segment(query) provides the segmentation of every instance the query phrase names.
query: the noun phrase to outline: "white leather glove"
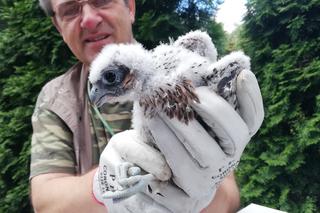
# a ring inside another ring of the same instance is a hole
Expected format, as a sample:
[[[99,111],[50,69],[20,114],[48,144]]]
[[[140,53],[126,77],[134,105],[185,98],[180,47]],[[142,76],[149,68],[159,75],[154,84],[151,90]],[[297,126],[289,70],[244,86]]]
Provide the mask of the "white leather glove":
[[[156,213],[164,213],[168,212],[177,213],[186,213],[194,209],[199,209],[199,202],[190,197],[180,189],[167,181],[171,176],[171,172],[162,155],[149,144],[143,143],[134,130],[130,130],[118,134],[112,137],[107,146],[101,155],[99,169],[95,175],[93,185],[93,193],[97,200],[105,205],[110,212],[117,212],[124,213],[129,211],[133,212]],[[143,171],[140,170],[140,167],[151,173],[142,175]]]
[[[174,184],[168,183],[166,184],[158,182],[150,185],[151,191],[157,191],[149,193],[152,198],[165,206],[174,212],[198,212],[209,204],[213,198],[217,187],[224,177],[230,173],[238,164],[243,151],[250,139],[258,130],[263,120],[264,114],[262,99],[257,81],[253,73],[247,70],[243,70],[239,75],[237,79],[237,97],[239,105],[239,114],[221,97],[206,87],[197,88],[196,91],[200,100],[200,104],[195,103],[193,107],[199,116],[202,118],[203,122],[199,122],[195,119],[187,125],[175,119],[170,119],[164,115],[148,120],[148,126],[151,130],[153,136],[158,147],[164,155],[171,169],[173,175],[172,177]],[[189,203],[188,210],[183,209],[185,203]],[[172,199],[176,199],[176,205],[172,204]]]
[[[100,157],[99,167],[94,176],[93,185],[93,194],[95,198],[106,206],[109,212],[148,212],[171,212],[147,196],[141,192],[145,190],[150,181],[156,178],[163,181],[168,180],[171,176],[171,172],[163,156],[155,149],[145,143],[141,143],[139,138],[134,130],[129,130],[117,134],[112,137],[105,149],[102,153]],[[142,174],[140,167],[149,173],[151,174]],[[141,166],[139,167],[135,166],[134,164]]]

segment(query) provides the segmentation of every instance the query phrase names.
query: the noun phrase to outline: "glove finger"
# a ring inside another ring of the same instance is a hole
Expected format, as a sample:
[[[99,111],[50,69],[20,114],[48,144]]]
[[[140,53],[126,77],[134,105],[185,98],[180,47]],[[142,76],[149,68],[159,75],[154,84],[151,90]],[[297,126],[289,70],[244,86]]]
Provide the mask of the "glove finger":
[[[241,153],[250,139],[249,131],[246,124],[238,113],[234,110],[230,104],[226,102],[223,98],[212,91],[207,87],[200,87],[196,88],[196,92],[201,103],[193,103],[192,106],[196,112],[206,124],[213,132],[212,136],[216,138],[217,141],[226,154],[232,156],[237,153]],[[193,141],[189,141],[192,142],[191,146],[196,147],[198,144]]]
[[[189,156],[198,164],[200,168],[206,168],[210,166],[215,159],[222,159],[226,156],[223,151],[213,137],[211,137],[201,124],[196,120],[189,121],[188,125],[182,122],[175,118],[171,119],[163,114],[161,117],[164,121],[174,133],[178,140],[178,143],[182,143]]]
[[[139,192],[144,189],[141,185],[136,184],[136,186],[127,188],[122,190],[112,191],[108,191],[103,194],[103,198],[106,199],[112,199],[116,200],[125,199]]]
[[[174,213],[172,212],[162,205],[161,205],[150,198],[150,197],[143,193],[139,193],[126,199],[116,203],[112,209],[116,211],[110,211],[111,212],[121,213],[128,212],[139,213],[137,212],[152,213]],[[108,211],[109,212],[109,208]]]
[[[118,138],[116,143],[113,144],[115,149],[122,158],[126,161],[131,162],[137,165],[148,173],[154,174],[157,178],[163,181],[168,180],[171,176],[171,171],[163,155],[158,151],[149,145],[145,143],[139,141],[139,139],[133,130],[129,130],[121,133],[120,136],[122,138]]]
[[[160,182],[156,180],[155,181],[151,181],[146,190],[145,193],[149,196],[154,200],[160,204],[167,207],[167,208],[176,213],[183,213],[191,211],[189,210],[194,210],[196,200],[190,198],[187,194],[177,187],[172,185],[171,183],[165,182]],[[199,211],[193,211],[196,212],[201,212]]]
[[[129,187],[128,189],[113,191],[107,191],[102,195],[103,199],[124,199],[129,197],[133,195],[132,190],[130,193],[129,191]]]
[[[117,135],[116,135],[112,137],[109,142],[100,156],[100,162],[105,162],[109,164],[110,165],[119,165],[124,162],[123,160],[117,151],[115,150],[114,145],[115,144],[117,143],[117,140],[113,137],[117,138]],[[115,169],[113,166],[109,168]]]
[[[148,186],[148,189],[145,193],[153,199],[164,206],[165,206],[172,211],[176,213],[195,212],[199,212],[207,206],[212,200],[215,194],[215,190],[208,194],[202,198],[189,196],[182,190],[173,184],[169,182],[161,182],[156,180],[152,180]]]
[[[182,189],[189,195],[196,193],[204,188],[208,188],[207,182],[205,180],[211,179],[211,173],[204,173],[205,169],[201,167],[180,141],[170,127],[158,116],[154,117],[154,118],[146,120],[146,123],[149,128],[151,132],[155,142],[160,150],[164,155],[171,169],[173,174],[172,178],[176,185]]]
[[[259,86],[257,80],[255,76],[251,71],[247,70],[243,70],[237,77],[237,92],[236,92],[239,105],[239,110],[242,117],[248,126],[249,130],[251,136],[255,134],[261,125],[263,121],[264,115],[263,102]]]

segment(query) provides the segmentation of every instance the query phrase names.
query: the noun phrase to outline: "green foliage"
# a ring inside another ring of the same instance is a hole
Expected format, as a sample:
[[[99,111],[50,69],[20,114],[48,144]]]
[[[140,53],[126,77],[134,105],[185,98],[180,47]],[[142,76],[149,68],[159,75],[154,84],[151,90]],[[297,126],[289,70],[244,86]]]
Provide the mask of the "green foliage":
[[[0,212],[30,212],[28,181],[29,169],[30,137],[32,129],[30,121],[37,95],[45,82],[63,72],[71,63],[71,54],[61,40],[50,22],[38,8],[37,1],[23,0],[17,1],[1,1],[0,18],[0,23],[5,23],[1,25],[0,38],[0,89],[1,93],[0,100],[0,163],[1,167],[0,178]]]
[[[212,18],[217,10],[217,6],[223,1],[193,0],[166,0],[162,1],[152,0],[147,1],[145,0],[136,0],[137,14],[136,21],[134,27],[135,36],[138,41],[142,43],[148,48],[153,48],[161,42],[168,42],[170,37],[174,39],[183,34],[192,30],[200,29],[208,31],[217,47],[219,53],[224,53],[224,45],[223,43],[225,36],[222,25],[216,23]]]
[[[161,41],[167,41],[169,35],[173,37],[177,37],[182,30],[182,26],[180,24],[178,15],[175,11],[179,4],[179,1],[163,0],[165,1],[149,0],[137,0],[136,3],[137,12],[136,10],[136,21],[134,27],[134,33],[137,40],[142,43],[148,48],[152,48],[157,45]]]
[[[66,71],[75,61],[71,54],[50,21],[39,8],[37,0],[0,0],[0,127],[0,163],[1,167],[0,178],[0,212],[32,212],[29,200],[29,181],[28,183],[30,145],[32,129],[31,124],[31,116],[37,96],[42,86],[51,79]],[[180,8],[181,1],[139,0],[137,4],[137,12],[135,30],[137,40],[142,42],[148,47],[153,47],[161,41],[167,41],[168,37],[175,37],[192,29],[200,28],[209,29],[214,36],[216,41],[220,41],[223,35],[219,32],[222,28],[208,20],[214,11],[214,7],[204,7],[209,1],[197,1],[199,5],[196,11],[201,13],[201,17],[206,17],[206,22],[200,22],[188,17],[181,18],[182,13],[186,14],[189,10],[190,17],[197,17],[186,7]],[[195,23],[192,27],[186,23]]]
[[[231,33],[227,35],[226,47],[226,51],[229,52],[240,50],[242,49],[241,44],[241,40],[243,28],[243,25],[240,25]]]
[[[223,29],[223,25],[221,23],[217,23],[213,21],[210,21],[206,26],[206,30],[212,39],[214,43],[218,53],[218,57],[225,55],[227,53],[226,46],[226,41],[227,35]]]
[[[251,56],[253,69],[257,75],[263,95],[266,115],[262,128],[246,150],[238,171],[238,178],[240,182],[243,205],[253,202],[291,212],[319,212],[320,206],[320,166],[316,163],[320,161],[320,109],[319,105],[320,93],[320,29],[319,25],[320,17],[320,1],[314,0],[293,1],[288,0],[265,1],[261,0],[248,0],[248,13],[245,20],[242,38],[242,45],[246,52]]]

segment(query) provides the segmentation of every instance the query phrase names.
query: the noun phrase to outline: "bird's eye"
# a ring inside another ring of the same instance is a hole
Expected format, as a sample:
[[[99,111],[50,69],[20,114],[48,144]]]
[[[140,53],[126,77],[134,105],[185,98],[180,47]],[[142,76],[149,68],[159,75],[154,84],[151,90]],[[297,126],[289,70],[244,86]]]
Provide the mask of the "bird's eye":
[[[129,69],[123,66],[113,66],[104,70],[103,74],[102,79],[103,84],[110,87],[111,86],[119,86],[125,78],[126,75],[129,71]]]
[[[107,85],[111,86],[117,83],[117,73],[115,71],[111,70],[110,70],[106,72],[105,72],[103,76],[103,83],[105,83]]]

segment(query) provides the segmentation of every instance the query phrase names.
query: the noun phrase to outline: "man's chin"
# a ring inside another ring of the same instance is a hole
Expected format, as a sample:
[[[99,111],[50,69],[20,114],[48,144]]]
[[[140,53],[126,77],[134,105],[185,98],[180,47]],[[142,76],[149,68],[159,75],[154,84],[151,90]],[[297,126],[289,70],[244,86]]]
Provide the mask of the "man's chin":
[[[90,45],[86,46],[85,50],[84,50],[86,54],[86,57],[90,63],[94,60],[96,56],[100,53],[104,46],[111,44],[113,43],[105,42],[107,43],[101,43],[98,45]]]
[[[87,45],[88,47],[93,49],[94,50],[99,50],[99,51],[106,45],[110,44],[115,43],[114,38],[113,40],[112,36],[108,36],[107,38],[103,39],[102,39],[98,41],[87,43]]]

